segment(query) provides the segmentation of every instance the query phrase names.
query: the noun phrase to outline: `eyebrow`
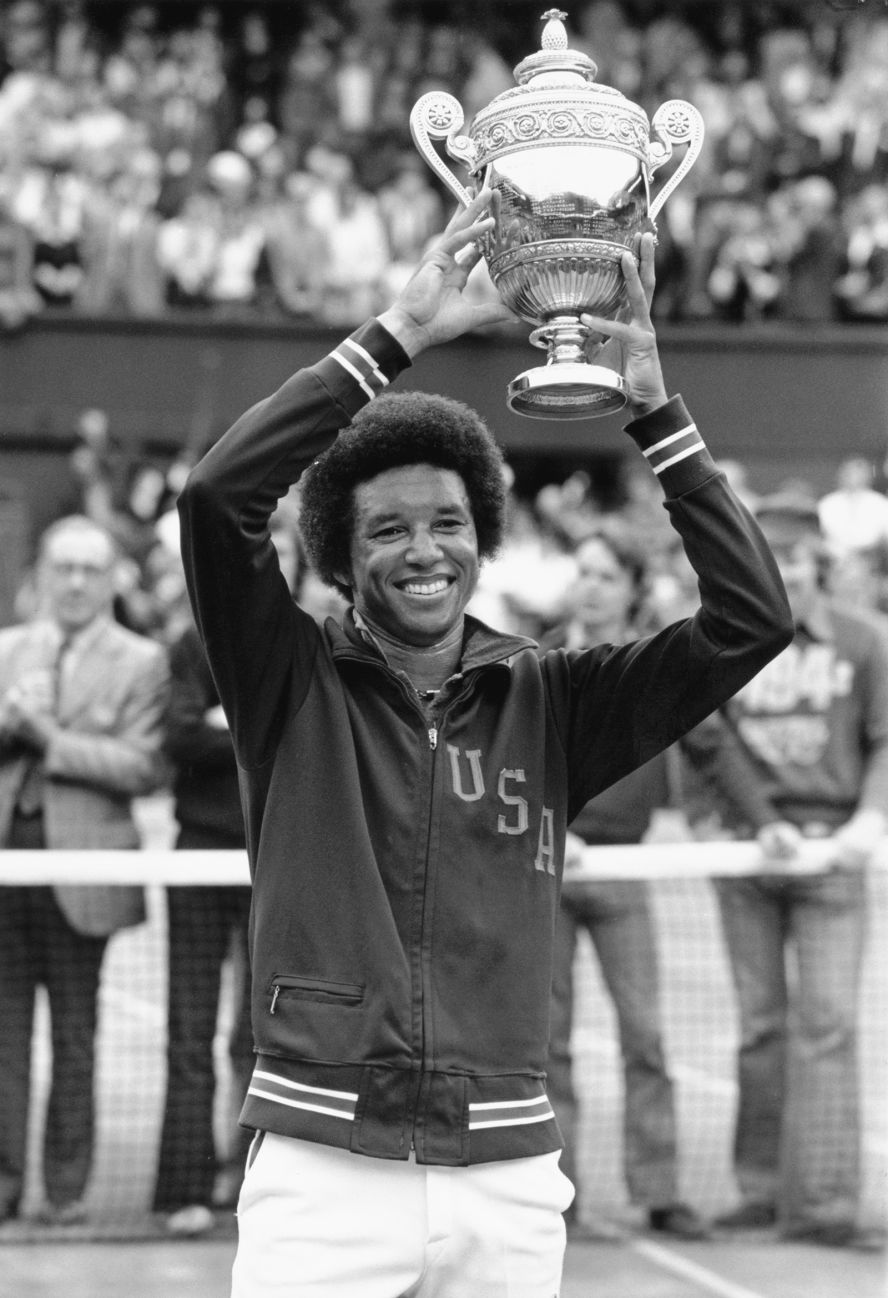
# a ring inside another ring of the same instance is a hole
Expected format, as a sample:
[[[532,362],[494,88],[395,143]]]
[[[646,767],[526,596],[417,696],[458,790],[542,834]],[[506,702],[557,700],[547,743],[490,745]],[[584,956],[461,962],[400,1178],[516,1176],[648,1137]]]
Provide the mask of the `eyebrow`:
[[[402,509],[387,509],[382,511],[366,510],[358,520],[363,523],[377,525],[399,520],[409,511],[409,507]],[[454,501],[444,505],[437,506],[432,513],[436,517],[458,513],[470,518],[471,512],[468,505],[458,501]]]

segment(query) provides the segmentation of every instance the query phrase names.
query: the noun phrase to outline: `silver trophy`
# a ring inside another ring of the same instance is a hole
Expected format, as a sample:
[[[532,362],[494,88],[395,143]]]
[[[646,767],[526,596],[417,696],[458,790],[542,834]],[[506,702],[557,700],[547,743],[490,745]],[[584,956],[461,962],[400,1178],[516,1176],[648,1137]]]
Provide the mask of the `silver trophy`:
[[[524,371],[508,385],[508,406],[517,412],[531,417],[569,419],[606,415],[621,408],[627,400],[625,379],[618,372],[587,361],[588,350],[601,339],[578,319],[584,311],[613,319],[626,297],[620,257],[627,248],[635,252],[639,234],[656,230],[653,218],[699,156],[704,132],[700,112],[684,100],[670,100],[659,107],[650,123],[645,112],[615,89],[595,84],[596,65],[586,54],[569,48],[561,10],[545,12],[541,50],[520,62],[514,70],[517,86],[499,95],[478,112],[466,135],[462,107],[450,93],[434,91],[420,97],[410,115],[410,128],[416,147],[443,182],[466,205],[484,184],[493,188],[491,212],[496,221],[482,248],[492,281],[506,305],[534,327],[529,341],[548,352],[547,364]],[[674,144],[687,145],[681,161],[652,199],[650,178],[672,158]],[[468,189],[440,157],[433,140],[444,140],[447,154],[468,169]]]

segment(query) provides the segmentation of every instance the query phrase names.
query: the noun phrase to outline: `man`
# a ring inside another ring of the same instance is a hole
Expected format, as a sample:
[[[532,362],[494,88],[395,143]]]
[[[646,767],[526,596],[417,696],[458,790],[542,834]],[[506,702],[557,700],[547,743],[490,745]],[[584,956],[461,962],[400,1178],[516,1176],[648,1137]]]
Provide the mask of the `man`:
[[[573,1076],[572,1033],[575,953],[580,932],[588,933],[615,1012],[623,1065],[623,1170],[631,1204],[641,1208],[651,1231],[681,1239],[703,1239],[709,1234],[706,1222],[679,1195],[679,1151],[674,1089],[664,1043],[655,917],[648,883],[641,879],[600,879],[582,882],[571,877],[589,846],[638,843],[645,839],[657,808],[682,805],[685,762],[700,780],[715,771],[725,776],[729,794],[743,813],[758,811],[755,778],[728,725],[717,712],[681,738],[678,745],[659,754],[591,800],[572,821],[566,837],[563,894],[555,935],[547,1090],[564,1140],[560,1165],[582,1196],[575,1154],[579,1129],[579,1098]],[[542,638],[541,649],[628,643],[639,635],[639,626],[660,624],[653,611],[651,574],[645,551],[624,519],[601,521],[576,547],[577,578],[565,621]],[[575,1200],[567,1214],[568,1239],[610,1241],[622,1237],[622,1229],[605,1216],[593,1215]]]
[[[558,1169],[559,1134],[545,1090],[551,950],[566,824],[591,795],[667,745],[736,690],[787,642],[790,626],[780,581],[753,521],[731,496],[678,398],[667,402],[647,305],[653,285],[653,239],[641,241],[641,277],[630,253],[623,260],[632,321],[589,320],[622,348],[638,437],[671,496],[669,507],[701,576],[704,608],[695,617],[640,645],[538,658],[532,642],[492,631],[464,614],[483,559],[495,551],[503,529],[502,457],[479,416],[458,402],[421,394],[377,396],[422,350],[507,315],[501,304],[467,302],[462,293],[491,220],[487,188],[452,220],[391,307],[241,418],[195,469],[180,499],[186,573],[198,623],[237,749],[254,890],[252,919],[253,1029],[258,1058],[242,1120],[258,1131],[240,1198],[234,1295],[477,1295],[550,1298],[559,1288],[570,1185]],[[353,609],[321,629],[290,600],[266,527],[276,500],[303,473],[301,522],[309,557],[322,577],[348,593]]]
[[[884,623],[875,615],[848,610],[825,596],[819,586],[822,544],[816,502],[783,493],[761,501],[757,516],[781,569],[796,623],[795,641],[736,696],[726,711],[757,774],[761,807],[754,820],[742,824],[727,813],[728,823],[740,837],[756,832],[767,856],[792,859],[804,838],[831,837],[832,867],[821,875],[780,874],[718,881],[719,901],[740,1011],[739,1096],[734,1143],[735,1171],[742,1203],[717,1221],[723,1228],[740,1231],[778,1225],[784,1237],[831,1246],[868,1247],[882,1242],[856,1223],[860,1179],[857,1011],[866,916],[865,865],[885,832],[888,803],[888,652]]]
[[[874,474],[872,464],[865,457],[856,455],[842,460],[838,466],[834,488],[821,497],[817,505],[820,525],[827,547],[834,556],[843,558],[850,554],[863,553],[882,558],[888,550],[888,497],[874,486]]]
[[[11,849],[127,849],[140,845],[130,802],[155,788],[162,778],[161,725],[167,686],[166,656],[159,646],[120,627],[111,619],[116,553],[111,536],[85,516],[68,516],[51,525],[42,538],[37,566],[41,615],[31,623],[0,630],[0,843]],[[34,886],[4,888],[0,918],[0,1220],[17,1215],[24,1177],[33,1010],[36,985],[47,988],[52,1025],[53,1070],[44,1141],[43,1177],[47,1203],[41,1215],[50,1222],[69,1224],[84,1218],[83,1196],[92,1156],[94,1043],[100,970],[108,937],[121,927],[142,922],[145,914],[142,889],[135,887]]]
[[[220,1167],[215,1138],[216,1065],[214,1052],[223,966],[233,953],[236,1010],[228,1045],[235,1116],[240,1112],[253,1067],[247,963],[247,935],[250,899],[249,886],[179,885],[166,889],[168,930],[167,1081],[153,1209],[166,1215],[166,1227],[172,1234],[194,1236],[206,1233],[215,1225],[214,1207],[233,1207],[240,1185],[251,1136],[235,1122]],[[163,746],[174,768],[173,789],[178,849],[243,850],[246,841],[239,797],[237,766],[227,723],[197,631],[190,619],[173,638],[170,650],[171,685]],[[300,565],[293,509],[278,510],[269,522],[282,573],[291,589],[295,586]]]

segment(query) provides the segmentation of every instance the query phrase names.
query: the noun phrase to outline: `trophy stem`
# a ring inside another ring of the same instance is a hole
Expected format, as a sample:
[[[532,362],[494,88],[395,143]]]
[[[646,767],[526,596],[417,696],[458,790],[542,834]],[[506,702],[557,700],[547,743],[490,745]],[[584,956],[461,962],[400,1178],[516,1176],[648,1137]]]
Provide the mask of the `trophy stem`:
[[[585,363],[585,347],[591,331],[574,316],[555,316],[531,333],[530,341],[533,345],[548,350],[548,363]]]
[[[604,416],[620,410],[627,402],[627,385],[621,375],[607,367],[589,364],[585,350],[591,331],[574,316],[556,316],[532,332],[530,342],[548,352],[547,364],[524,372],[516,377],[508,386],[508,407],[517,413],[536,418],[578,419]]]

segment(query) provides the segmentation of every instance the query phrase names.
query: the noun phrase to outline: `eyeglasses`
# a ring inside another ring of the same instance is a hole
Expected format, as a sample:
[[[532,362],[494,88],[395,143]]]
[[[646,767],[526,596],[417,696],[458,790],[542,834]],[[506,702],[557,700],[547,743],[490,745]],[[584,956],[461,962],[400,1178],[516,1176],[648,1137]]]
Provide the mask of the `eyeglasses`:
[[[107,575],[111,570],[111,566],[87,563],[79,563],[71,561],[59,561],[48,564],[49,570],[56,576],[69,578],[79,575],[95,580]]]

